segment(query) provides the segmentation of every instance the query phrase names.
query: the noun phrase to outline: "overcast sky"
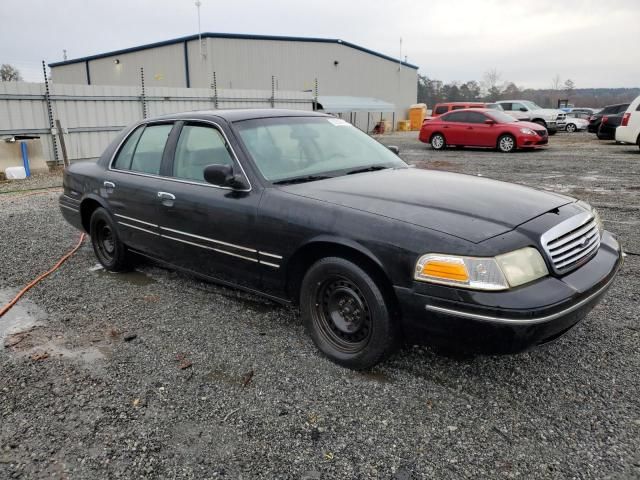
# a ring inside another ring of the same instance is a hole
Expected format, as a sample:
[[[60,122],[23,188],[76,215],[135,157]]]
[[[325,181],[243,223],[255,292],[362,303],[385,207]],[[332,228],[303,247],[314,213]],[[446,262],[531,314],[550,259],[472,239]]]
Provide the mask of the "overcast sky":
[[[640,0],[371,0],[230,0],[201,0],[202,31],[339,38],[396,57],[400,54],[399,38],[403,38],[402,55],[420,67],[420,73],[445,81],[480,79],[487,69],[496,68],[504,79],[523,87],[548,88],[555,74],[574,80],[576,87],[640,87]],[[193,0],[62,0],[0,0],[0,63],[11,63],[18,67],[27,81],[42,81],[41,61],[61,61],[66,48],[69,59],[197,33],[197,12]]]

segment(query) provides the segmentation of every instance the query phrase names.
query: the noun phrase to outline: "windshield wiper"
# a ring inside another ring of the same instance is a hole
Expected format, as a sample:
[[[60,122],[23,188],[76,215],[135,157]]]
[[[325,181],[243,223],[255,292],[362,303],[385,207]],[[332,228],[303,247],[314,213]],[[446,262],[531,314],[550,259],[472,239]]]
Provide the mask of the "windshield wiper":
[[[374,165],[366,167],[365,167],[349,171],[346,173],[347,175],[360,173],[376,171],[391,168],[393,167],[391,167],[380,165]]]
[[[273,182],[274,185],[283,185],[301,183],[332,178],[332,177],[324,175],[306,175],[308,176],[292,177],[294,178],[285,179]]]

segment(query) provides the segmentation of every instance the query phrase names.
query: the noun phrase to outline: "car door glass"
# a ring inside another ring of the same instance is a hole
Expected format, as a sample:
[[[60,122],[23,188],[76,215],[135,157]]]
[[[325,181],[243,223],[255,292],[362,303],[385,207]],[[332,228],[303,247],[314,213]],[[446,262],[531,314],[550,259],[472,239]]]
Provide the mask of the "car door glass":
[[[513,109],[512,104],[510,103],[502,103],[499,105],[501,105],[504,111],[512,111]]]
[[[177,178],[205,182],[204,175],[205,167],[212,164],[233,165],[233,161],[228,147],[222,134],[214,127],[194,125],[185,125],[182,129],[177,145],[173,166],[173,176]]]
[[[435,114],[437,114],[439,115],[447,112],[448,110],[448,106],[438,106],[435,110]]]
[[[113,168],[123,170],[130,170],[134,152],[145,126],[140,126],[132,133],[130,135],[122,147],[113,165]]]
[[[138,172],[156,175],[160,174],[160,167],[164,150],[168,136],[173,126],[172,124],[163,124],[161,125],[155,125],[147,126],[142,133],[135,149],[131,163],[130,170]]]
[[[466,120],[464,120],[468,123],[480,124],[484,124],[485,122],[486,117],[482,113],[476,112],[466,112]]]
[[[455,112],[447,115],[443,117],[443,120],[450,122],[460,123],[466,121],[466,112]]]
[[[514,111],[521,111],[521,109],[525,109],[526,112],[526,109],[523,104],[519,103],[514,103],[512,104],[511,105],[511,110]]]

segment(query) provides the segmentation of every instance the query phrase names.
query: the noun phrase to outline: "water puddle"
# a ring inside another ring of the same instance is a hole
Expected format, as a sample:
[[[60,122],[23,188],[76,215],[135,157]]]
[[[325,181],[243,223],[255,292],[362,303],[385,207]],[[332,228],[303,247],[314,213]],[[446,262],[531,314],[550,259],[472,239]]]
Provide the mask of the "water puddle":
[[[120,281],[122,281],[135,286],[145,286],[158,282],[145,273],[136,270],[129,272],[122,272],[120,273],[110,272],[104,269],[100,264],[97,264],[88,270],[95,273],[100,277],[106,277]]]
[[[0,346],[5,344],[8,338],[36,328],[38,326],[42,325],[47,316],[46,313],[31,301],[23,298],[0,319]],[[16,292],[8,289],[0,289],[0,305],[5,305],[15,296]]]

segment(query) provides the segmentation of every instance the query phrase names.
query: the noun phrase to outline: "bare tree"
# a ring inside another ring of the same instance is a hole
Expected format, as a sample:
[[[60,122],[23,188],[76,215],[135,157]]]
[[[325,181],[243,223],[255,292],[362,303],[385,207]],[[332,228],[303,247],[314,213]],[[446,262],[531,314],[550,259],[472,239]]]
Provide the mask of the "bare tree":
[[[571,96],[573,92],[575,89],[575,84],[571,79],[567,79],[564,83],[564,89],[567,95],[567,96]]]
[[[9,64],[2,64],[0,67],[0,81],[22,81],[22,77],[18,69]]]
[[[496,101],[502,92],[502,88],[500,84],[501,74],[495,67],[491,69],[484,73],[482,83],[484,89],[486,93],[487,98],[492,101]]]
[[[552,78],[551,85],[551,89],[555,91],[559,91],[561,88],[562,83],[560,75],[556,73],[556,75]]]

